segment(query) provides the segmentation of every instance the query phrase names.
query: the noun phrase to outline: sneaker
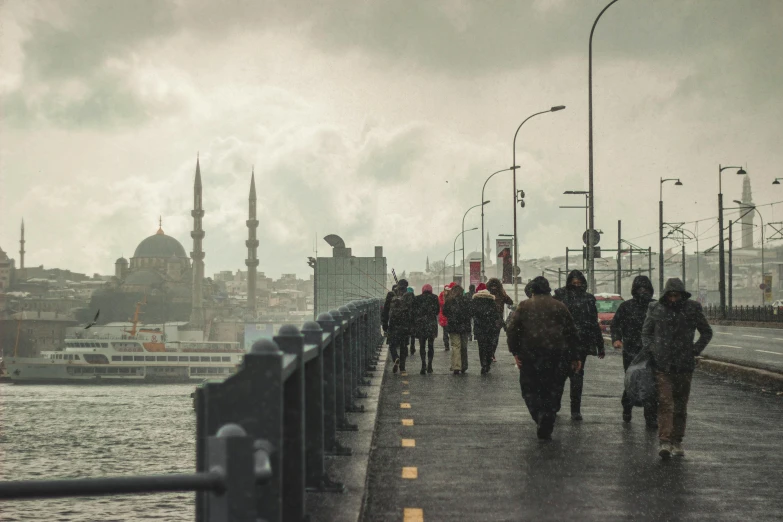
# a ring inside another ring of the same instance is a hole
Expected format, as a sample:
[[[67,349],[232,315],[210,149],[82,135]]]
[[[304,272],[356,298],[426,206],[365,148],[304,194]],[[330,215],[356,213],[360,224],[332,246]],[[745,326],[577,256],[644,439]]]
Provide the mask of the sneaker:
[[[624,412],[622,416],[623,420],[623,422],[628,423],[630,423],[632,420],[632,413],[630,412]]]
[[[538,439],[543,440],[551,440],[551,435],[554,427],[555,421],[555,415],[546,415],[540,414],[539,419],[537,433]]]
[[[665,460],[670,458],[672,454],[672,444],[662,441],[660,443],[659,456]]]
[[[432,364],[428,364],[427,368],[427,372],[428,374],[432,374],[433,373],[433,369],[431,365]]]
[[[674,443],[672,446],[672,455],[676,457],[684,457],[685,453],[681,443]]]
[[[427,372],[426,367],[423,366],[420,371],[421,376],[422,375],[426,375]]]
[[[393,373],[397,373],[397,372],[399,368],[399,359],[395,359],[394,364],[392,369]]]
[[[453,374],[456,375],[460,375],[460,370],[453,370]]]
[[[658,430],[658,425],[657,421],[653,420],[646,420],[646,428],[651,431],[655,431]]]
[[[446,346],[444,350],[444,351],[448,351],[450,350],[449,346]]]
[[[573,412],[572,411],[571,416],[572,421],[582,421],[583,419],[581,413],[577,412]]]

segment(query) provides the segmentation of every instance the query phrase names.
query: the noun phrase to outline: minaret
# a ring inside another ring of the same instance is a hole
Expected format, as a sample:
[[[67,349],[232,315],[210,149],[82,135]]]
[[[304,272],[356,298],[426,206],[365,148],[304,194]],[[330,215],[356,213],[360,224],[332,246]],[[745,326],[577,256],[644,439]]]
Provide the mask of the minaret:
[[[430,268],[429,259],[427,255],[426,262],[426,266],[425,271],[428,272],[430,271]]]
[[[24,226],[24,222],[22,219],[21,225],[21,229],[20,250],[20,269],[24,269],[25,243],[26,243],[24,235],[25,230]]]
[[[245,262],[248,269],[247,282],[247,307],[251,314],[255,315],[256,309],[256,293],[257,269],[259,262],[257,255],[257,248],[259,244],[256,234],[259,222],[256,218],[256,202],[257,204],[254,176],[254,170],[251,174],[251,180],[249,196],[249,214],[246,223],[248,230],[248,240],[245,242],[248,249],[248,256]]]
[[[193,261],[192,271],[193,275],[192,294],[192,309],[190,321],[191,325],[199,327],[204,326],[203,294],[202,287],[204,276],[204,259],[205,255],[202,249],[202,241],[205,235],[202,226],[202,221],[204,214],[202,203],[202,186],[199,160],[197,156],[197,161],[194,186],[194,207],[191,213],[194,221],[191,236],[193,240],[193,250],[190,256]]]
[[[486,241],[486,260],[483,261],[487,264],[490,265],[492,264],[490,260],[492,259],[491,250],[491,245],[489,232],[487,232]]]
[[[742,238],[742,249],[749,249],[753,248],[753,225],[756,211],[750,209],[754,206],[753,203],[751,189],[750,179],[748,175],[745,175],[743,181],[743,186],[741,211],[744,215],[741,220]]]

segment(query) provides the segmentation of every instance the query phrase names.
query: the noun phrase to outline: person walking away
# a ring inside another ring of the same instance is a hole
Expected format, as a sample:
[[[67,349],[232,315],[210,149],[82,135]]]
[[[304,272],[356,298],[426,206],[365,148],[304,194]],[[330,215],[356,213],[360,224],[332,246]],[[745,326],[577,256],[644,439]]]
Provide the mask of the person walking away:
[[[668,280],[658,301],[650,304],[642,330],[642,339],[643,349],[649,351],[656,380],[658,395],[658,433],[660,445],[659,454],[665,460],[672,455],[681,457],[685,454],[682,445],[686,425],[687,409],[693,372],[695,368],[695,359],[706,347],[712,338],[713,332],[705,317],[700,303],[689,300],[691,296],[680,279],[674,278]],[[694,342],[696,330],[700,338]]]
[[[654,289],[649,277],[640,274],[632,281],[632,299],[624,302],[620,305],[615,314],[611,326],[611,336],[614,349],[622,350],[623,367],[626,371],[633,360],[642,349],[642,330],[649,305],[653,300]],[[647,428],[653,430],[658,428],[657,421],[657,395],[644,404],[644,416]],[[624,390],[621,402],[623,409],[623,421],[627,423],[631,422],[633,405]]]
[[[540,276],[528,284],[532,297],[520,303],[510,320],[507,332],[508,347],[514,358],[520,374],[520,386],[522,395],[531,416],[538,426],[537,435],[539,439],[550,439],[553,430],[563,391],[563,385],[569,371],[577,372],[581,363],[577,328],[565,305],[552,297],[548,280]]]
[[[472,306],[471,314],[473,321],[474,335],[478,345],[481,370],[482,375],[489,373],[492,361],[493,352],[493,348],[496,348],[499,334],[498,320],[499,316],[495,302],[495,297],[487,289],[486,284],[480,283],[471,300]]]
[[[392,372],[396,373],[398,369],[402,371],[407,370],[405,366],[408,348],[408,343],[414,328],[413,311],[413,295],[407,292],[408,283],[404,278],[397,282],[397,287],[388,307],[389,311],[388,316],[387,327],[391,357],[394,363]]]
[[[470,284],[467,293],[468,297],[472,299],[476,292],[476,285],[472,284]],[[474,331],[474,326],[472,318],[471,320],[471,332],[469,335],[469,342],[471,342],[475,339],[473,339]]]
[[[416,350],[415,345],[416,345],[416,341],[415,328],[414,328],[411,335],[410,340],[410,351],[409,355],[412,356],[415,354]],[[414,323],[415,321],[416,314],[415,305],[415,293],[413,287],[409,286],[408,285],[407,292],[411,293],[414,297],[414,307],[413,311]]]
[[[505,306],[513,306],[513,301],[506,293],[502,283],[498,278],[490,278],[486,284],[488,291],[495,297],[495,304],[498,314],[498,322],[496,330],[497,332],[492,341],[491,348],[491,361],[496,362],[495,354],[499,340],[500,331],[505,328]]]
[[[578,372],[569,372],[570,386],[571,418],[575,421],[582,421],[581,406],[586,358],[589,354],[603,359],[605,355],[602,333],[598,321],[598,315],[595,297],[587,291],[587,280],[580,270],[573,270],[568,274],[565,287],[556,290],[554,298],[564,303],[568,309],[574,321],[579,335],[580,345],[580,359],[582,363]]]
[[[434,341],[438,334],[438,321],[440,310],[439,298],[433,294],[432,285],[426,284],[422,288],[422,293],[415,297],[415,335],[419,339],[421,363],[421,367],[420,374],[433,373],[432,363],[434,356]],[[425,361],[425,346],[427,347],[426,354],[426,364]]]
[[[381,322],[383,333],[386,338],[386,344],[389,345],[388,328],[389,313],[389,309],[391,302],[392,298],[396,295],[396,290],[397,286],[396,284],[392,286],[392,291],[387,292],[385,300],[384,305],[381,312]]]
[[[450,341],[448,333],[448,320],[443,313],[443,308],[445,304],[445,299],[451,289],[456,283],[452,282],[452,283],[445,285],[443,291],[438,295],[440,310],[438,321],[443,330],[443,334],[445,351],[449,351],[450,347],[449,341]]]
[[[452,347],[451,362],[451,369],[455,375],[466,372],[468,368],[468,360],[467,353],[468,337],[471,330],[471,300],[464,292],[463,288],[458,285],[454,285],[450,291],[447,297],[443,308],[443,312],[448,321],[448,327],[450,339],[450,343]]]

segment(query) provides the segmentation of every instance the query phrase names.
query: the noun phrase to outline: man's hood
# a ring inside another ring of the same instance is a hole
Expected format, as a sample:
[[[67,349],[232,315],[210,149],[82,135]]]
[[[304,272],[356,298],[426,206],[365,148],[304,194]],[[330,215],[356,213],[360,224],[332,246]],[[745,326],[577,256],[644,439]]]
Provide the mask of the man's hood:
[[[685,290],[685,286],[683,282],[678,278],[669,278],[666,283],[663,291],[661,294],[660,301],[665,303],[665,298],[667,293],[672,292],[677,292],[681,293],[683,300],[690,298],[691,294]]]
[[[650,280],[646,275],[640,275],[635,277],[632,284],[632,288],[631,292],[634,297],[638,297],[641,289],[648,289],[650,298],[654,293],[654,288]]]
[[[474,294],[472,298],[475,299],[483,299],[481,298],[495,300],[495,296],[491,294],[488,290],[481,290],[474,293]]]
[[[578,291],[587,292],[587,281],[583,273],[579,270],[572,270],[568,275],[566,281],[566,288],[573,291]],[[582,286],[579,288],[572,286],[570,282],[575,278],[582,282]]]

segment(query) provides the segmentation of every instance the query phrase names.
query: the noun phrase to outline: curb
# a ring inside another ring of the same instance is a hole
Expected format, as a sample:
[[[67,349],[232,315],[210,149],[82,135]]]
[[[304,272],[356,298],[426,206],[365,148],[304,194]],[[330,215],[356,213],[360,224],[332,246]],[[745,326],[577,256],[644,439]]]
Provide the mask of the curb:
[[[766,322],[744,321],[729,320],[709,319],[708,322],[710,325],[727,326],[732,326],[752,328],[782,329],[783,329],[783,322]]]
[[[769,391],[783,391],[783,373],[775,372],[763,369],[745,366],[712,358],[702,357],[697,360],[697,370],[710,374],[735,379],[742,382],[760,386]]]

